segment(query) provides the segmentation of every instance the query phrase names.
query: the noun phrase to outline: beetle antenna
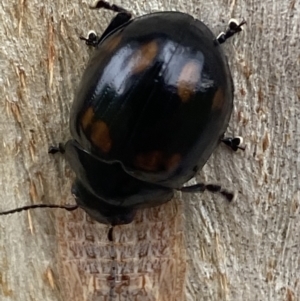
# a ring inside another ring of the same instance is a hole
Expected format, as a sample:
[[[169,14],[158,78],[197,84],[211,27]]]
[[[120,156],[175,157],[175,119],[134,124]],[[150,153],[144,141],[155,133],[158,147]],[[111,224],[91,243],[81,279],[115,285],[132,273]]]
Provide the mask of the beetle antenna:
[[[222,188],[220,185],[213,184],[209,184],[199,183],[197,184],[183,187],[179,189],[176,190],[178,190],[185,193],[191,193],[204,192],[205,190],[209,191],[213,193],[219,193],[223,196],[230,202],[234,200],[235,196],[236,195],[232,192]]]
[[[64,205],[46,204],[32,204],[34,205],[29,205],[6,211],[4,211],[0,212],[0,215],[6,215],[15,213],[32,209],[39,208],[55,208],[64,209],[68,211],[72,211],[77,209],[78,207],[78,205]]]

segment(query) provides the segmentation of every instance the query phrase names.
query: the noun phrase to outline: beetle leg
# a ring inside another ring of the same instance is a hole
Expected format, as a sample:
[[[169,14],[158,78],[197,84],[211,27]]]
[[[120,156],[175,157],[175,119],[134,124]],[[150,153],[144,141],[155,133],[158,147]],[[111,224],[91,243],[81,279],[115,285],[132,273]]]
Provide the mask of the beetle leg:
[[[126,23],[131,19],[132,15],[128,12],[120,12],[114,17],[104,32],[99,39],[98,43],[99,43],[110,33],[119,27]]]
[[[247,21],[243,20],[239,23],[234,19],[232,19],[229,21],[228,28],[225,33],[223,32],[222,32],[217,36],[216,41],[220,44],[224,43],[226,40],[234,35],[239,32],[242,31],[242,26],[247,23],[245,22]]]
[[[243,138],[239,136],[235,136],[237,137],[228,137],[221,139],[221,143],[222,142],[228,146],[234,151],[237,151],[238,149],[245,150],[246,146],[242,144],[243,142]]]
[[[80,39],[85,41],[86,45],[95,47],[110,33],[130,20],[132,16],[130,12],[123,8],[114,4],[112,5],[105,1],[98,1],[94,6],[90,6],[90,9],[99,9],[103,8],[109,10],[111,10],[118,13],[112,20],[104,32],[99,38],[94,31],[90,31],[87,36],[88,37],[82,37],[81,35]]]
[[[179,189],[176,190],[178,190],[185,193],[191,193],[204,192],[205,190],[209,191],[213,193],[219,193],[222,195],[230,202],[234,199],[235,196],[234,193],[224,189],[219,185],[213,184],[209,184],[199,183],[197,184],[183,187]]]

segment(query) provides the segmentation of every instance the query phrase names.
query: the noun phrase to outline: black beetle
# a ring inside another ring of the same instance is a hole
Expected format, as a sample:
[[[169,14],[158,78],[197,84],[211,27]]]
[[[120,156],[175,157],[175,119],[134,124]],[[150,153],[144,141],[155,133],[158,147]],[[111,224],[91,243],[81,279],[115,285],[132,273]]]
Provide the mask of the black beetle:
[[[71,110],[70,127],[73,139],[62,145],[49,148],[50,153],[63,152],[77,176],[72,191],[78,205],[99,222],[113,225],[129,223],[133,220],[136,208],[157,206],[172,199],[175,189],[183,191],[202,191],[206,189],[214,192],[219,191],[230,199],[232,195],[216,185],[208,185],[200,184],[189,187],[182,187],[206,162],[222,138],[227,127],[233,106],[233,84],[227,61],[219,45],[231,36],[240,31],[244,21],[239,24],[230,21],[229,29],[216,38],[206,25],[188,14],[177,12],[166,12],[152,13],[133,19],[128,11],[118,6],[99,0],[94,8],[103,8],[119,12],[99,39],[93,32],[83,39],[88,44],[97,48],[85,71]],[[234,149],[241,148],[239,139],[228,139],[223,140]]]

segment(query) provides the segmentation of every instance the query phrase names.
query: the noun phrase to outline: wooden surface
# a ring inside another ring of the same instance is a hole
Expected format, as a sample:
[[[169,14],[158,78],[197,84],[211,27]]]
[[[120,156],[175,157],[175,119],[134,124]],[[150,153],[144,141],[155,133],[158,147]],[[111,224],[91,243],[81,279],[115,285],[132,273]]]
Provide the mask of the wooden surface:
[[[233,153],[221,145],[200,173],[197,180],[221,184],[228,189],[236,190],[238,195],[234,203],[228,204],[219,196],[207,193],[181,196],[182,202],[172,204],[161,209],[174,208],[179,221],[183,219],[183,230],[186,246],[178,244],[177,255],[187,253],[187,279],[184,293],[187,301],[210,300],[300,300],[299,215],[299,187],[298,172],[300,165],[299,159],[300,63],[300,4],[298,0],[284,1],[170,1],[123,1],[122,5],[138,15],[160,10],[179,10],[189,13],[203,21],[217,34],[225,28],[230,17],[247,19],[245,31],[225,45],[235,84],[235,107],[227,133],[243,136],[247,145],[246,152]],[[2,193],[0,211],[32,203],[60,203],[73,202],[70,190],[73,175],[62,156],[51,157],[47,153],[48,145],[69,139],[68,116],[74,93],[90,52],[77,38],[91,29],[101,32],[109,22],[113,13],[89,11],[87,1],[11,1],[3,0],[0,7],[0,59],[1,71],[0,80],[1,108],[0,139],[1,143],[0,168],[0,185]],[[74,293],[65,275],[72,274],[62,259],[62,228],[72,223],[74,215],[53,210],[36,210],[30,213],[24,212],[0,218],[0,301],[21,300],[68,301]],[[88,292],[88,286],[74,287]],[[73,301],[82,300],[79,295],[75,295]],[[92,296],[91,300],[105,300]],[[181,225],[177,233],[181,237]],[[175,257],[176,264],[182,259]]]

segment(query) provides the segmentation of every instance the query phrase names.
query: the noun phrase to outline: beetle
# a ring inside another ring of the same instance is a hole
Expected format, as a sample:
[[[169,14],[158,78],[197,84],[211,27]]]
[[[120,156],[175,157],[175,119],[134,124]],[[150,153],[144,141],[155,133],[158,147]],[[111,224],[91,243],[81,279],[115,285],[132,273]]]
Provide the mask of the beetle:
[[[233,195],[217,185],[198,184],[190,187],[183,187],[203,166],[221,140],[234,149],[242,148],[240,138],[224,138],[233,107],[233,83],[228,63],[220,45],[236,33],[241,31],[244,23],[230,22],[228,30],[216,37],[205,24],[189,15],[181,12],[156,12],[132,19],[131,14],[122,7],[100,0],[92,9],[104,8],[117,13],[101,36],[91,32],[87,38],[81,37],[87,45],[95,47],[95,52],[84,72],[72,106],[70,117],[70,128],[72,139],[56,147],[49,147],[49,153],[63,153],[76,175],[72,189],[77,205],[68,209],[83,208],[91,217],[99,222],[114,225],[130,223],[133,219],[137,209],[159,205],[170,200],[176,190],[191,192],[207,190],[214,192],[220,192],[230,200]]]

